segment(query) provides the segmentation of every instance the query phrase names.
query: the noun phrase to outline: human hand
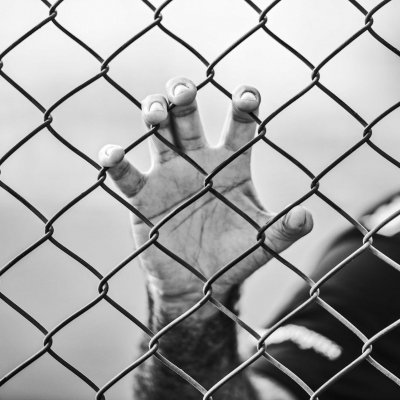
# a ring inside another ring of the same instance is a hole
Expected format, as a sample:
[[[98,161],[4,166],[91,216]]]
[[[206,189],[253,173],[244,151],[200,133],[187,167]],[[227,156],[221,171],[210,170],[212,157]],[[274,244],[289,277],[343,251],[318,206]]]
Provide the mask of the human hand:
[[[258,113],[260,95],[256,89],[248,86],[241,86],[235,90],[220,142],[217,147],[210,147],[205,138],[196,101],[196,86],[186,78],[176,78],[169,81],[166,86],[168,100],[176,105],[171,111],[167,112],[167,99],[161,94],[148,96],[142,103],[143,118],[148,127],[160,124],[158,132],[173,144],[176,137],[181,149],[207,172],[211,171],[254,137],[256,125],[249,112]],[[257,243],[257,230],[234,211],[211,193],[207,193],[175,216],[160,229],[158,242],[197,269],[208,278],[228,263]],[[103,147],[99,154],[100,164],[109,168],[108,172],[119,188],[139,211],[155,224],[182,203],[204,187],[204,176],[181,157],[155,137],[151,137],[152,168],[144,174],[137,170],[124,156],[124,151],[120,146],[110,145]],[[140,254],[140,260],[153,294],[169,301],[197,300],[201,298],[203,283],[188,270],[153,245]],[[218,173],[213,179],[213,188],[223,195],[260,225],[264,224],[275,215],[264,209],[257,197],[251,178],[250,164],[251,147]],[[310,213],[298,205],[265,231],[265,244],[275,252],[280,253],[312,229],[313,221]],[[228,294],[231,288],[238,285],[271,258],[270,253],[259,248],[219,277],[212,285],[213,295],[222,298]],[[133,216],[132,226],[136,245],[140,246],[149,240],[150,227]]]

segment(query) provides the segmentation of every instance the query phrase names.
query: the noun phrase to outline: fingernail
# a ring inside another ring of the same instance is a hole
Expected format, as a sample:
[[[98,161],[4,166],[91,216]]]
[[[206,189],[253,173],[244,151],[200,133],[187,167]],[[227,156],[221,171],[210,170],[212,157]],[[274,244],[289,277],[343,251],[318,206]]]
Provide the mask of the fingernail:
[[[257,99],[254,93],[250,92],[245,92],[241,95],[241,99],[243,100],[252,101],[257,101]]]
[[[119,146],[115,145],[110,145],[106,146],[104,150],[104,154],[108,157],[109,157],[113,149],[119,148]]]
[[[183,84],[179,84],[177,85],[176,85],[173,92],[174,96],[177,96],[182,93],[188,90],[189,88]]]
[[[294,230],[300,230],[304,225],[306,221],[306,211],[301,207],[298,206],[294,208],[286,215],[285,220],[286,225],[290,228]]]
[[[104,167],[112,167],[117,164],[121,161],[123,160],[125,153],[124,149],[120,146],[116,145],[107,145],[100,150],[99,154],[99,158],[100,164]]]
[[[150,112],[157,111],[164,111],[164,109],[163,105],[159,102],[154,102],[150,105],[149,110]]]

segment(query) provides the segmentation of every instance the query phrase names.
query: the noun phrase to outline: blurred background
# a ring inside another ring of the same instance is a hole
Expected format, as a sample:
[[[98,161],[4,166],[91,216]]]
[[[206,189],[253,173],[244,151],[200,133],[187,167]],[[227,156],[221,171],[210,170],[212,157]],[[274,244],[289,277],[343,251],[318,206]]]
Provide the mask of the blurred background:
[[[49,330],[96,297],[98,279],[47,241],[0,278],[0,290]],[[1,166],[1,179],[35,206],[48,218],[96,181],[97,171],[56,140],[46,129],[24,145]],[[316,87],[267,124],[268,137],[300,161],[316,175],[363,137],[363,128],[356,120]],[[50,22],[5,56],[3,70],[46,108],[70,91],[100,71],[100,63],[55,27]],[[52,348],[101,387],[135,360],[136,348],[142,331],[105,302],[100,303],[55,335]],[[99,79],[54,110],[52,124],[59,134],[94,160],[103,144],[114,143],[126,146],[146,132],[141,120],[140,110],[103,79]],[[321,70],[321,82],[370,122],[400,99],[400,60],[366,32]],[[221,61],[215,68],[215,79],[230,91],[243,82],[256,86],[262,94],[261,120],[310,83],[311,70],[260,29]],[[133,251],[127,210],[100,188],[81,201],[56,221],[54,237],[105,275]],[[269,13],[268,27],[316,65],[364,24],[364,17],[348,0],[283,0]],[[165,81],[181,74],[198,83],[205,79],[206,69],[198,59],[156,27],[135,42],[111,62],[109,76],[139,100],[152,93],[163,92]],[[258,23],[258,15],[244,0],[173,0],[162,12],[164,25],[195,48],[210,62],[229,46]],[[153,12],[141,0],[65,0],[57,9],[59,22],[105,58],[138,32],[153,21]],[[363,146],[321,180],[321,191],[354,217],[385,195],[398,190],[400,171],[367,146]],[[0,388],[1,400],[94,399],[94,391],[46,354]],[[296,167],[260,141],[253,149],[252,171],[261,200],[272,210],[278,211],[310,190],[310,179]],[[268,320],[301,282],[295,275],[274,260],[246,281],[241,307],[243,320],[255,327]],[[44,235],[44,224],[20,203],[1,188],[0,193],[0,264],[4,265]],[[0,376],[4,375],[42,348],[43,335],[5,303],[0,302]],[[314,195],[305,205],[314,213],[315,230],[285,253],[285,257],[303,271],[310,272],[324,245],[339,231],[350,226],[346,220]],[[43,121],[43,115],[4,79],[0,78],[0,157]],[[48,8],[39,0],[0,0],[0,52],[48,15]],[[146,299],[142,275],[134,260],[111,279],[109,295],[142,321],[146,322]],[[230,100],[210,84],[199,91],[198,99],[209,142],[216,145]],[[400,159],[400,110],[396,110],[373,129],[373,141],[394,158]],[[400,1],[393,0],[374,16],[374,29],[392,45],[400,48]],[[148,144],[144,142],[129,153],[129,159],[144,172],[150,167]],[[131,379],[129,375],[106,392],[107,399],[131,399]],[[359,0],[369,10],[380,2],[375,0]],[[271,1],[254,0],[260,8],[265,8]],[[162,1],[153,0],[155,7]]]

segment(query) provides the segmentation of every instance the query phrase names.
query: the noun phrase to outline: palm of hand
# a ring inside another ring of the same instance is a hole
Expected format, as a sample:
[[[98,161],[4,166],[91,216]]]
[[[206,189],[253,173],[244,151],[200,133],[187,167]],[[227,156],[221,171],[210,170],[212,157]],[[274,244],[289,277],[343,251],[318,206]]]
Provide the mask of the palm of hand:
[[[157,242],[199,271],[208,279],[224,266],[257,243],[257,229],[222,201],[208,192],[186,207],[164,224],[160,221],[181,204],[204,188],[204,176],[185,160],[177,155],[157,138],[152,137],[153,167],[145,176],[126,160],[122,148],[115,146],[106,146],[100,153],[100,160],[121,190],[126,194],[134,206],[154,224],[161,224]],[[159,124],[158,133],[171,142],[176,138],[180,147],[195,161],[209,173],[253,137],[256,125],[248,113],[257,111],[261,97],[254,88],[244,87],[238,88],[233,96],[233,103],[225,124],[221,145],[210,149],[205,139],[195,98],[197,89],[188,79],[178,78],[167,83],[168,99],[178,106],[167,112],[167,100],[161,95],[148,96],[142,104],[143,116],[148,126]],[[140,259],[149,283],[159,294],[171,297],[201,295],[203,283],[194,274],[153,244],[140,254]],[[260,225],[273,215],[264,210],[257,198],[250,176],[250,150],[249,149],[213,177],[213,188]],[[283,250],[312,229],[312,217],[303,208],[299,207],[292,210],[286,218],[279,220],[266,231],[265,243],[278,253]],[[213,283],[213,293],[226,294],[231,287],[240,283],[270,258],[269,254],[258,248],[244,259],[234,265]],[[133,234],[138,247],[149,241],[150,228],[141,221],[133,219]]]
[[[202,273],[207,279],[226,264],[257,243],[257,229],[210,192],[206,194],[180,212],[160,228],[158,242]],[[131,202],[156,225],[180,204],[204,188],[204,176],[178,156],[174,158],[154,168],[147,177],[145,186]],[[213,188],[225,197],[259,224],[265,223],[267,215],[259,206],[251,180],[248,160],[240,157],[213,178]],[[161,290],[171,295],[182,294],[182,289],[186,293],[197,293],[201,291],[202,282],[183,266],[154,246],[143,252],[142,264],[149,274],[149,278],[156,281]],[[234,267],[213,285],[218,292],[226,291],[226,287],[240,283],[252,272],[267,261],[266,253],[260,250],[255,252],[244,261]],[[221,147],[191,151],[189,155],[208,172],[231,155],[233,151]],[[149,239],[150,229],[142,222],[135,220],[133,224],[134,235],[137,245],[141,245]]]

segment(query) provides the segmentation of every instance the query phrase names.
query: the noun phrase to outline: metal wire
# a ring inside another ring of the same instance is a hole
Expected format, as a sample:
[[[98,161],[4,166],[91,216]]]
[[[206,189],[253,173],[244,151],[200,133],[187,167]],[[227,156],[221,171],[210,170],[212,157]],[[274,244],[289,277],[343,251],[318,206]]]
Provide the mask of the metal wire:
[[[400,379],[375,360],[372,356],[372,345],[400,324],[400,320],[393,323],[369,338],[335,309],[319,297],[321,286],[352,260],[368,250],[400,272],[399,265],[373,246],[373,237],[384,226],[400,214],[396,212],[369,231],[319,190],[321,180],[338,165],[365,144],[396,167],[400,167],[400,162],[393,158],[373,142],[373,128],[400,106],[400,101],[383,112],[369,123],[337,95],[320,82],[321,72],[338,54],[363,35],[369,35],[399,58],[400,51],[378,34],[373,27],[375,14],[392,0],[382,1],[369,11],[355,0],[346,0],[365,17],[363,25],[316,66],[303,55],[271,30],[268,26],[268,14],[284,0],[276,0],[263,10],[250,0],[242,0],[255,12],[255,22],[252,28],[213,60],[209,61],[192,46],[163,25],[163,12],[174,0],[167,0],[157,8],[148,0],[141,0],[154,13],[154,20],[105,59],[56,20],[63,0],[51,4],[46,0],[40,0],[48,9],[49,15],[6,48],[0,55],[0,76],[38,110],[43,116],[43,122],[26,135],[0,158],[0,167],[16,152],[42,131],[46,130],[64,146],[98,172],[97,180],[89,187],[48,219],[24,197],[1,180],[0,187],[26,208],[44,224],[44,235],[0,269],[0,278],[33,251],[48,241],[98,279],[98,295],[82,308],[51,329],[47,329],[36,319],[11,299],[0,292],[0,299],[25,319],[43,335],[43,347],[0,379],[0,387],[46,354],[50,356],[91,388],[95,394],[96,399],[105,399],[107,391],[129,373],[152,356],[156,357],[172,371],[179,375],[203,395],[203,399],[210,399],[215,391],[262,356],[302,388],[310,399],[314,399],[361,362],[365,360],[384,375],[400,386]],[[137,108],[142,107],[138,100],[109,76],[111,63],[137,40],[157,28],[187,50],[205,66],[205,79],[197,84],[198,91],[208,85],[212,85],[230,99],[233,95],[216,80],[215,67],[230,53],[258,31],[262,32],[311,70],[310,81],[305,87],[262,120],[252,115],[258,126],[257,135],[212,171],[206,171],[186,154],[158,134],[157,127],[153,127],[125,149],[127,153],[153,135],[162,141],[204,176],[204,187],[178,206],[155,225],[143,214],[106,185],[106,168],[101,168],[96,161],[74,146],[54,128],[52,113],[67,100],[98,80],[103,79]],[[151,246],[155,246],[192,273],[203,282],[204,297],[189,310],[158,332],[154,332],[109,296],[109,280],[118,273],[130,262]],[[260,247],[264,249],[305,282],[310,287],[309,298],[273,326],[262,337],[236,315],[212,297],[212,284],[240,261]],[[159,339],[207,303],[211,303],[258,341],[257,352],[209,389],[202,387],[198,382],[159,353]],[[317,304],[328,312],[363,342],[360,356],[314,391],[296,375],[269,354],[265,343],[266,339],[288,319],[312,304]],[[360,232],[360,247],[317,282],[313,280],[288,261],[268,248],[264,242],[265,231],[297,205],[312,196],[317,196],[334,210],[339,213]],[[91,265],[54,238],[54,223],[70,209],[95,190],[101,189],[129,210],[151,228],[148,240],[104,277]],[[238,257],[230,262],[208,279],[196,269],[158,242],[160,228],[195,201],[207,194],[211,194],[239,215],[254,228],[254,245]],[[149,336],[149,350],[101,387],[55,352],[52,347],[57,334],[70,323],[77,320],[102,300],[106,302]],[[339,106],[360,125],[360,140],[324,169],[315,174],[266,136],[266,129],[269,123],[286,109],[315,87]],[[260,226],[213,187],[213,179],[227,166],[257,142],[262,142],[284,157],[310,180],[310,189],[264,225]],[[6,56],[47,24],[52,24],[99,63],[99,72],[64,95],[48,108],[44,106],[6,73]]]

